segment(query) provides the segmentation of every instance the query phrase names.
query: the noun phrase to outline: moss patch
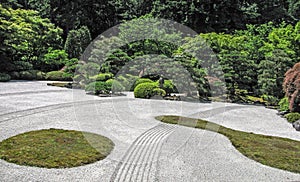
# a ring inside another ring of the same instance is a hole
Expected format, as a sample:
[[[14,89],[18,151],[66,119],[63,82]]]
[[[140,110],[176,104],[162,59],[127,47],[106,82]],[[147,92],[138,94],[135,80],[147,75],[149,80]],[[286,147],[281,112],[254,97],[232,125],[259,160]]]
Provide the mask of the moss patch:
[[[166,123],[175,124],[207,130],[219,133],[229,138],[233,145],[236,149],[249,158],[266,165],[277,168],[293,172],[300,173],[300,142],[293,140],[284,138],[268,136],[250,133],[230,129],[214,123],[199,119],[195,119],[176,116],[157,116],[156,119]]]
[[[96,134],[71,130],[53,129],[49,129],[45,130],[32,131],[14,136],[5,140],[0,143],[0,158],[9,162],[21,165],[49,168],[66,168],[79,166],[95,162],[104,159],[112,150],[114,146],[113,142],[107,138]]]

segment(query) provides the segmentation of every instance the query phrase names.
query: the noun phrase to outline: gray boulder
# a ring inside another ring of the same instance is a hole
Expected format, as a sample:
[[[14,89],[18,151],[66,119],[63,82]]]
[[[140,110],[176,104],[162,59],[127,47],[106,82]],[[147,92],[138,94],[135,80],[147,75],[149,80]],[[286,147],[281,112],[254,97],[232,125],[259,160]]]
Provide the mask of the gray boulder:
[[[293,125],[293,127],[297,130],[295,131],[300,131],[300,120],[295,121],[292,125]]]

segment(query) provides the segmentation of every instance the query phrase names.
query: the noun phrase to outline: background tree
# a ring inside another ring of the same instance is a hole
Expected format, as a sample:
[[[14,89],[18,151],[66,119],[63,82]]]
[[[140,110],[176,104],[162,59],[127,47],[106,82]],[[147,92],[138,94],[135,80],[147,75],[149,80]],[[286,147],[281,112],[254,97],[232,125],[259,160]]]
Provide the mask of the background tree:
[[[91,36],[91,35],[88,28],[85,26],[84,26],[77,30],[71,30],[68,34],[65,44],[64,48],[67,53],[68,53],[70,59],[71,58],[79,58],[91,42],[92,41]]]
[[[266,60],[261,61],[259,65],[258,88],[259,86],[261,95],[265,94],[274,96],[278,98],[282,98],[284,95],[284,91],[283,93],[282,87],[284,75],[293,65],[293,62],[291,58],[282,50],[277,49],[279,50],[274,50],[271,56],[266,57]]]
[[[1,26],[0,27],[1,37],[2,41],[0,43],[2,49],[1,53],[2,53],[1,57],[7,58],[4,59],[6,66],[3,68],[6,72],[30,69],[41,69],[42,65],[41,61],[43,56],[48,52],[48,48],[51,47],[54,49],[61,49],[62,40],[60,35],[62,34],[62,30],[54,26],[48,19],[44,19],[39,16],[35,11],[30,10],[26,10],[20,9],[14,10],[10,8],[6,8],[0,5],[0,22]]]
[[[91,0],[77,0],[73,1],[65,0],[51,0],[50,4],[51,8],[50,17],[51,15],[51,21],[60,27],[64,29],[65,37],[68,32],[75,29],[79,29],[82,26],[87,26],[91,32],[92,38],[96,37],[103,32],[113,26],[116,25],[117,21],[115,9],[110,0],[97,1]]]

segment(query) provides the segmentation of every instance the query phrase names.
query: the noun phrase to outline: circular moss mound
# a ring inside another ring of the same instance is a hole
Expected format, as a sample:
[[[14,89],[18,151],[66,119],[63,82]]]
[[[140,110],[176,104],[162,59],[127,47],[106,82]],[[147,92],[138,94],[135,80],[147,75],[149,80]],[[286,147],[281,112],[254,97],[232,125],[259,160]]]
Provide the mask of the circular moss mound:
[[[0,143],[0,158],[9,162],[21,165],[49,168],[66,168],[79,166],[95,162],[104,159],[112,150],[114,146],[113,142],[107,138],[96,134],[78,131],[57,129],[49,129],[45,130],[32,131],[14,136],[5,140]]]

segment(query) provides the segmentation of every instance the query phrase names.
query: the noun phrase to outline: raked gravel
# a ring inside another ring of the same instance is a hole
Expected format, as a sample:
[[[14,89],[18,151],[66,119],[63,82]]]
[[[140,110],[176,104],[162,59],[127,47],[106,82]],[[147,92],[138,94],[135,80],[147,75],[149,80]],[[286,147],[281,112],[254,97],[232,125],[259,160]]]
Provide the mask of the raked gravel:
[[[66,169],[49,169],[21,166],[0,160],[0,181],[95,181],[99,182],[112,181],[188,181],[300,181],[300,175],[266,166],[249,159],[237,151],[226,137],[212,132],[173,125],[163,124],[155,120],[154,116],[165,114],[172,114],[205,119],[233,129],[300,140],[300,133],[295,131],[284,119],[276,115],[277,111],[258,106],[243,105],[224,103],[194,103],[171,101],[134,99],[131,92],[122,97],[103,98],[87,95],[82,91],[46,86],[46,82],[36,82],[14,81],[7,83],[0,83],[0,140],[28,131],[49,128],[73,129],[97,133],[108,137],[115,143],[115,147],[111,154],[104,160],[84,166]]]

